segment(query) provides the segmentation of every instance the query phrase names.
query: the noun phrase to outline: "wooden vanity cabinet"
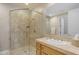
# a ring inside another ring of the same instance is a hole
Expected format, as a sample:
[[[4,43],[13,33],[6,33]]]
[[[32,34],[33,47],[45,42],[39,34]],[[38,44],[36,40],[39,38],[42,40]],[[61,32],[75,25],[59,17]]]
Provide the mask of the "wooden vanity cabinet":
[[[52,48],[42,44],[38,42],[36,42],[36,54],[39,55],[65,55],[65,54]]]

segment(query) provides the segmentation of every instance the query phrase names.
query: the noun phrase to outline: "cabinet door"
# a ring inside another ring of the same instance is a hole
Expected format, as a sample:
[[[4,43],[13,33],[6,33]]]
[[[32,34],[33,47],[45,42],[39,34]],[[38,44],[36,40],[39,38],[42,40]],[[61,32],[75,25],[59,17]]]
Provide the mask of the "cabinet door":
[[[56,50],[43,45],[41,47],[42,50],[41,51],[46,54],[51,55],[63,55],[65,54],[61,52]]]
[[[41,55],[49,55],[47,54],[43,52],[42,51]]]
[[[41,55],[40,50],[36,50],[36,55],[40,55],[40,53]]]

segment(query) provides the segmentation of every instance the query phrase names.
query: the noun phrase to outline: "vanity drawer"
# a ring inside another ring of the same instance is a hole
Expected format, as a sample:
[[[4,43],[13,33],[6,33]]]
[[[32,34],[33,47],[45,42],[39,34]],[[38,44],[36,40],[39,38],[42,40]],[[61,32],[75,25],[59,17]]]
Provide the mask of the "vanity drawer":
[[[56,50],[43,45],[41,47],[41,51],[46,54],[51,55],[63,55],[65,54]]]

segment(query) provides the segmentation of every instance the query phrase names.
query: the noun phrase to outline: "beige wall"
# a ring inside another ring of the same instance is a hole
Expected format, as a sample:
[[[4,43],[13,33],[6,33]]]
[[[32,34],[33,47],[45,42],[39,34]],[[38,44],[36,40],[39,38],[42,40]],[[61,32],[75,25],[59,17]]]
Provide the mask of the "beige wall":
[[[0,4],[0,49],[2,50],[10,48],[9,47],[9,9],[6,5],[2,4]]]

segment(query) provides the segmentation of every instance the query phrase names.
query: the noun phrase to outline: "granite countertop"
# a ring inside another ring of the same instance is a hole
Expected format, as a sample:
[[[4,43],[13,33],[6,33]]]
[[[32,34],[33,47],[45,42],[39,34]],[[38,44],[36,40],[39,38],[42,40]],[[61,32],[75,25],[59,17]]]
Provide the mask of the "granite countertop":
[[[42,38],[36,39],[36,42],[40,42],[40,43],[49,47],[55,49],[68,55],[72,55],[70,54],[75,55],[79,55],[79,47],[76,47],[71,44],[71,42],[65,41],[56,40],[44,37],[45,38]]]

